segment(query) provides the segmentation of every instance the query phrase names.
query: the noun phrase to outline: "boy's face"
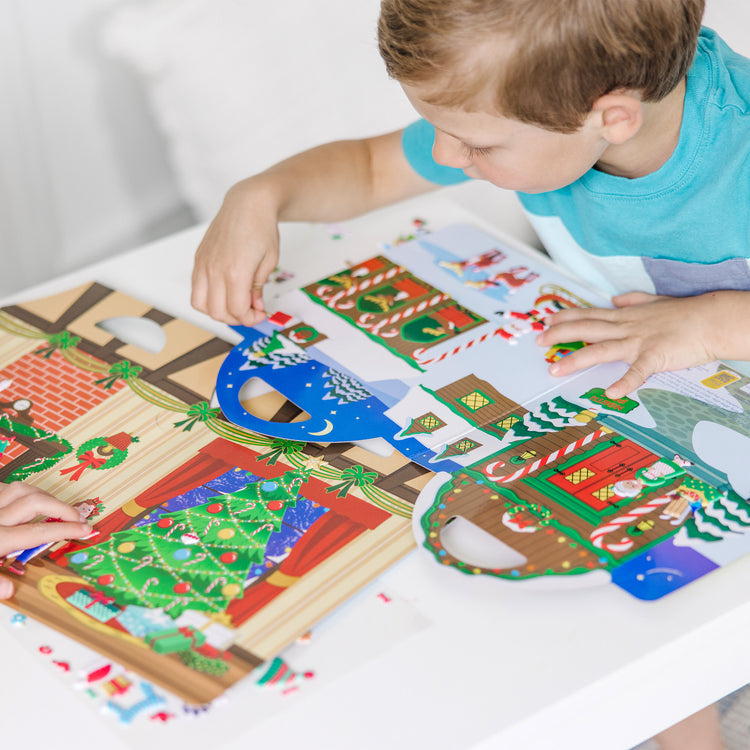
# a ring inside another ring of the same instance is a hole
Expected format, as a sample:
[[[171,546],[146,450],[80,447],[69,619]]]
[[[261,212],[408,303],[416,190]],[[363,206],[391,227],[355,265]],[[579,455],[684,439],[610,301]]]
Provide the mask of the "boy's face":
[[[402,85],[407,96],[418,113],[435,127],[434,160],[441,164],[461,169],[471,178],[486,180],[499,187],[529,193],[539,193],[558,189],[575,181],[595,165],[609,145],[602,135],[601,120],[592,112],[579,130],[569,134],[554,132],[516,120],[484,112],[469,112],[428,104],[420,98],[420,88]]]

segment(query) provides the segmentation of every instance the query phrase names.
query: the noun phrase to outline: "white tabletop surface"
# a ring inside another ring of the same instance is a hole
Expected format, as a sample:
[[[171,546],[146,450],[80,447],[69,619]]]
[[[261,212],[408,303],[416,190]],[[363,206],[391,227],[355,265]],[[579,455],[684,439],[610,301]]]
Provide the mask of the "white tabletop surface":
[[[7,628],[0,628],[0,736],[3,748],[34,747],[122,750],[133,747],[230,750],[256,747],[399,750],[403,748],[543,750],[625,750],[750,680],[750,605],[749,600],[750,556],[714,572],[656,602],[641,602],[611,584],[543,590],[516,583],[479,581],[444,569],[416,550],[323,623],[319,648],[308,652],[318,676],[295,695],[273,703],[240,685],[227,701],[197,722],[188,720],[123,729],[59,682],[31,649],[20,644]],[[315,280],[351,261],[378,253],[377,240],[386,241],[409,229],[412,217],[422,217],[435,229],[463,220],[494,231],[443,196],[434,194],[346,223],[340,244],[331,243],[332,228],[309,225],[283,226],[282,267],[295,269],[294,287]],[[90,280],[98,280],[231,339],[231,331],[189,308],[189,283],[193,254],[204,229],[198,227],[28,290],[2,302],[43,296]],[[378,591],[386,593],[394,608],[373,614]],[[13,614],[0,606],[0,618]]]

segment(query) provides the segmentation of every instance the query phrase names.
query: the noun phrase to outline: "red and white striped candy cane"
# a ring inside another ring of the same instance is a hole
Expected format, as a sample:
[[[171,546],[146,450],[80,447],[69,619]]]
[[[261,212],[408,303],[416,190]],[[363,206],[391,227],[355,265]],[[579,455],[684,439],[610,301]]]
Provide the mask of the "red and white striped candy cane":
[[[669,503],[674,498],[667,495],[655,498],[644,505],[629,511],[625,514],[610,521],[606,524],[596,528],[591,534],[590,538],[595,547],[612,552],[625,552],[632,548],[634,543],[630,538],[626,536],[616,543],[604,543],[603,538],[610,533],[635,522],[642,516],[649,514],[657,508]]]
[[[496,462],[485,467],[485,474],[502,483],[508,483],[516,480],[535,471],[540,468],[607,434],[611,433],[611,430],[607,428],[601,428],[569,444],[563,448],[554,451],[546,456],[539,459],[532,463],[522,467],[512,474],[502,477],[498,477],[492,474],[490,470],[496,466]]]
[[[411,354],[420,366],[425,366],[435,364],[463,351],[467,350],[478,344],[482,343],[493,336],[497,335],[501,335],[502,328],[484,334],[477,338],[469,340],[433,358],[424,360],[420,359],[423,355],[427,353],[427,349],[423,347],[417,349]]]
[[[350,287],[339,291],[327,298],[322,297],[327,306],[335,310],[348,309],[354,306],[354,301],[339,302],[344,298],[347,298],[354,294],[365,290],[370,287],[380,283],[397,275],[405,271],[403,267],[399,266],[395,266],[389,269]]]
[[[368,325],[361,320],[366,316],[361,316],[357,323],[373,334],[386,335],[385,333],[379,333],[381,328],[412,316],[438,304],[443,301],[450,298],[450,295],[440,292],[431,298],[424,300],[417,304],[409,306],[375,323]]]

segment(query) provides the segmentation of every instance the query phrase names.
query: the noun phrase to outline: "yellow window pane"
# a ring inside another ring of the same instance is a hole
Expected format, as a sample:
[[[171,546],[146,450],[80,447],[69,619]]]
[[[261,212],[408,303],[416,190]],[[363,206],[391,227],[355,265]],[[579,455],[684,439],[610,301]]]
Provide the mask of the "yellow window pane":
[[[475,411],[493,402],[488,399],[479,391],[475,391],[459,399],[464,404],[473,411]]]
[[[564,476],[569,482],[573,484],[577,484],[582,482],[593,476],[595,473],[584,467]]]

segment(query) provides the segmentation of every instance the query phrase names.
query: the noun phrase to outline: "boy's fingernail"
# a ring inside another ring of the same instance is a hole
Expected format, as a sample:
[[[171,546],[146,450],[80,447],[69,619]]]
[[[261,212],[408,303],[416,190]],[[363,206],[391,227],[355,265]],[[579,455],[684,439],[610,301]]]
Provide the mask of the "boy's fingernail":
[[[549,370],[550,374],[555,375],[558,373],[559,369],[559,365],[557,364],[552,364],[549,368]]]

